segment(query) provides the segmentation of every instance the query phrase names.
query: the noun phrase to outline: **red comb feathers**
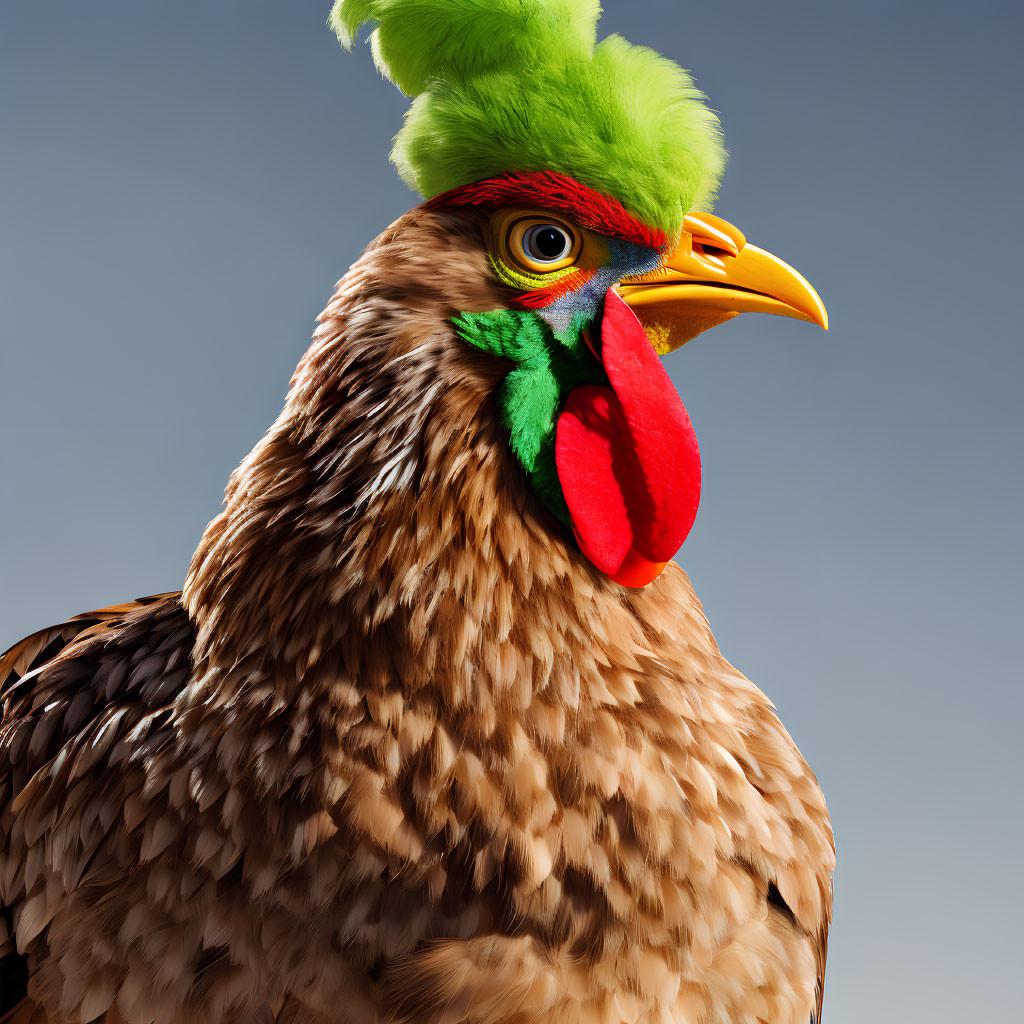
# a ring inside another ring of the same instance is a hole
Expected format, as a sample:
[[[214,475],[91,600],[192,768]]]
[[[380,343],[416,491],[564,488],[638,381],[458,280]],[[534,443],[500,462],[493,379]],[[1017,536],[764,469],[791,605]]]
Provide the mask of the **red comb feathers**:
[[[664,232],[650,227],[631,215],[619,201],[582,185],[566,175],[555,172],[522,172],[508,174],[462,186],[437,195],[426,203],[428,208],[474,205],[497,207],[516,203],[548,209],[564,214],[583,227],[655,250],[664,249],[667,240]]]

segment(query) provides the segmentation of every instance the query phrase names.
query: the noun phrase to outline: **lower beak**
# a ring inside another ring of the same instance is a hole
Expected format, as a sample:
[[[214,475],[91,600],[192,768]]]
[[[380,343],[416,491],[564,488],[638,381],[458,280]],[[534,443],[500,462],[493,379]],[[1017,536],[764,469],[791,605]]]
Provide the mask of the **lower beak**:
[[[747,243],[742,233],[726,221],[708,213],[690,213],[685,219],[679,245],[654,272],[624,279],[617,290],[642,323],[656,350],[662,355],[677,348],[700,333],[744,311],[766,312],[813,322],[828,330],[828,315],[818,295],[799,272],[770,253]]]

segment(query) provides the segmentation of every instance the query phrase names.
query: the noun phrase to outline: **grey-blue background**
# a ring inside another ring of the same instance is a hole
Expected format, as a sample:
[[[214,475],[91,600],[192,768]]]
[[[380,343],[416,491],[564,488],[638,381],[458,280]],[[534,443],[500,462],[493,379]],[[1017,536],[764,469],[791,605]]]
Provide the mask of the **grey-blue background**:
[[[725,653],[770,694],[823,784],[835,821],[839,856],[825,1023],[1002,1020],[1019,1014],[1024,826],[1020,785],[1022,432],[1020,59],[1024,17],[1013,3],[608,0],[602,28],[654,46],[693,69],[724,121],[732,158],[717,211],[808,274],[831,310],[831,332],[789,320],[747,314],[701,338],[669,361],[702,440],[706,482],[699,521],[682,553]],[[197,535],[216,512],[227,475],[272,419],[331,287],[371,237],[416,201],[385,162],[406,101],[374,73],[365,47],[345,56],[323,26],[329,2],[3,0],[0,17],[0,646],[72,612],[180,586]]]

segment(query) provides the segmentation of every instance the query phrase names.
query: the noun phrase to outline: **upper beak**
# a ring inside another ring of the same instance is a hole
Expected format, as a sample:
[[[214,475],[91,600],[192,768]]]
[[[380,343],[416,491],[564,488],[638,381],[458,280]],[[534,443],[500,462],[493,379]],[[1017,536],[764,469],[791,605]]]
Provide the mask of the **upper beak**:
[[[703,331],[744,311],[760,311],[811,321],[828,330],[828,315],[817,293],[799,272],[770,253],[747,243],[743,233],[726,221],[709,213],[693,213],[686,215],[679,244],[657,269],[647,274],[624,279],[618,289],[643,324],[655,348],[662,354],[679,347]]]

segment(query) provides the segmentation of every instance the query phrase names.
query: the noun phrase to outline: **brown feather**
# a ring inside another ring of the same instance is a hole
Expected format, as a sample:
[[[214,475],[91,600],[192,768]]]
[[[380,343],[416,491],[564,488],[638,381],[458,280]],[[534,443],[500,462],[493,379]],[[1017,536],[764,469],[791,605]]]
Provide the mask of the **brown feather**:
[[[0,903],[10,911],[17,948],[32,970],[27,993],[58,1024],[101,1013],[126,1021],[429,1022],[738,1022],[805,1023],[817,1004],[831,906],[832,832],[819,788],[765,696],[721,657],[686,575],[675,565],[644,591],[626,591],[593,571],[514,466],[501,432],[495,396],[508,367],[460,344],[447,324],[453,312],[496,309],[507,297],[491,280],[475,214],[414,211],[386,231],[341,282],[295,375],[281,416],[232,476],[223,511],[204,533],[183,592],[67,622],[21,643],[0,661]]]

